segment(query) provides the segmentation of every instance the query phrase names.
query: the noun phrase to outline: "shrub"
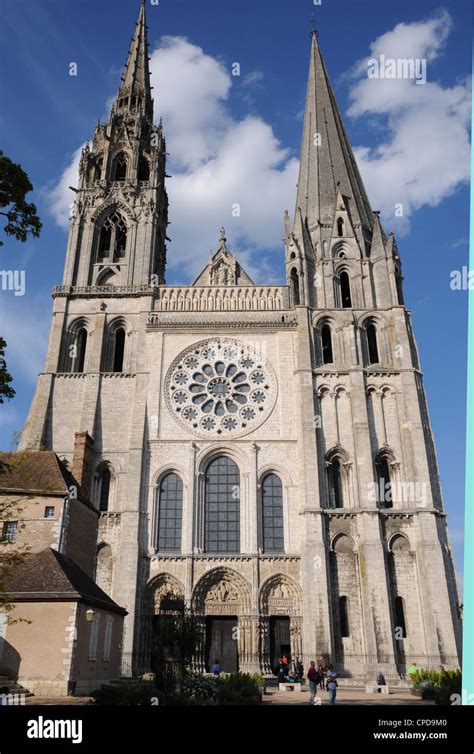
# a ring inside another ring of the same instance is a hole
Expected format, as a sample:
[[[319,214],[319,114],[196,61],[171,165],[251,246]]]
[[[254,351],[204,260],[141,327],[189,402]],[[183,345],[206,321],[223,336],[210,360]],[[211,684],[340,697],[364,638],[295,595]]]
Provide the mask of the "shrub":
[[[218,682],[218,700],[220,704],[235,704],[252,701],[259,699],[264,688],[265,682],[263,676],[256,674],[251,674],[232,673],[220,678]]]
[[[179,697],[176,701],[180,704],[185,705],[195,705],[208,706],[217,704],[218,696],[218,692],[217,687],[218,683],[216,679],[212,677],[206,677],[187,673],[185,676],[181,685]]]
[[[461,688],[462,684],[461,677],[461,673],[459,670],[453,671],[433,671],[420,669],[417,674],[414,680],[413,690],[415,694],[421,695],[423,699],[434,699],[437,705],[447,705],[451,704],[451,696],[454,694],[461,694]]]
[[[92,700],[91,704],[101,705],[134,706],[151,706],[152,702],[152,698],[157,698],[160,705],[165,703],[165,696],[162,691],[157,689],[149,684],[125,684],[107,685],[103,685],[91,693]]]

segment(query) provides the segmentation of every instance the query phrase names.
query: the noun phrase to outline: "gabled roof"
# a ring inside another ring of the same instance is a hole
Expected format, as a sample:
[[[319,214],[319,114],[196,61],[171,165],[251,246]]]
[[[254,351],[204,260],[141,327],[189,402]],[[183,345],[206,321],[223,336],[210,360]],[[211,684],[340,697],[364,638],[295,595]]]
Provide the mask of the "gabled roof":
[[[232,285],[245,286],[254,286],[254,283],[244,269],[237,260],[235,255],[228,248],[226,244],[225,230],[222,228],[220,233],[219,246],[216,252],[212,253],[208,263],[201,272],[192,284],[194,286],[207,286],[211,285],[220,286]]]
[[[63,601],[80,601],[102,609],[125,615],[127,611],[116,603],[77,565],[70,559],[51,549],[46,549],[40,552],[26,555],[20,564],[13,567],[11,576],[5,580],[6,584],[6,593],[10,602]]]
[[[71,485],[79,487],[78,482],[53,451],[24,451],[13,453],[0,453],[1,470],[0,475],[0,492],[17,491],[27,493],[49,494],[65,495]]]

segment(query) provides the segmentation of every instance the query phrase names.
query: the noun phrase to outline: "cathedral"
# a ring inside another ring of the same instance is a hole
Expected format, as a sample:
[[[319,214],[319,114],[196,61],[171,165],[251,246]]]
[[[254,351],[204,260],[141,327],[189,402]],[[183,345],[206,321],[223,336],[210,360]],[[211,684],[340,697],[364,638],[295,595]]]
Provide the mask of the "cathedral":
[[[387,235],[366,193],[320,49],[317,31],[312,32],[306,103],[294,216],[284,216],[286,283],[259,286],[245,273],[223,228],[207,265],[191,284],[165,284],[168,216],[165,124],[153,124],[145,5],[143,1],[120,85],[107,123],[97,123],[91,143],[83,149],[70,225],[63,281],[53,289],[54,307],[45,367],[39,378],[19,450],[52,451],[71,465],[77,436],[81,437],[91,472],[91,500],[99,514],[95,582],[126,614],[122,646],[122,673],[135,676],[150,670],[162,619],[172,610],[187,606],[203,627],[193,667],[203,673],[218,659],[223,670],[270,674],[280,656],[332,662],[343,678],[365,680],[382,671],[391,681],[403,678],[410,663],[435,669],[459,667],[461,628],[455,573],[421,369],[409,311],[404,302],[401,258],[394,235]]]

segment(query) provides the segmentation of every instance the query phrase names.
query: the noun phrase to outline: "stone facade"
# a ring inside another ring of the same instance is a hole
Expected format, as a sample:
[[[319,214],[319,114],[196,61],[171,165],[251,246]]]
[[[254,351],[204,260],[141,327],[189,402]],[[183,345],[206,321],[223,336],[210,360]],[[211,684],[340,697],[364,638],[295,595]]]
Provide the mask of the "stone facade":
[[[83,153],[79,186],[70,231],[63,285],[56,288],[48,353],[22,437],[21,448],[47,447],[72,460],[75,432],[87,432],[94,438],[95,502],[100,511],[97,581],[128,612],[124,640],[124,668],[133,673],[149,670],[156,619],[169,599],[190,606],[203,622],[203,643],[194,660],[198,669],[208,667],[213,620],[234,619],[239,669],[268,672],[282,650],[305,659],[330,658],[344,675],[370,680],[378,668],[394,679],[414,660],[420,665],[457,667],[460,649],[460,627],[454,571],[423,384],[410,317],[403,301],[401,262],[394,236],[385,236],[378,214],[371,211],[314,33],[294,225],[285,215],[286,286],[255,286],[229,250],[222,230],[218,249],[192,286],[164,285],[167,202],[165,188],[165,146],[162,128],[153,126],[144,11],[142,6],[122,86],[107,124],[97,126],[92,147]],[[216,459],[229,459],[236,480],[235,509],[229,500],[216,504],[229,536],[231,512],[237,510],[239,537],[235,551],[211,551],[209,470]],[[176,474],[181,504],[179,528],[172,510],[179,547],[159,548],[159,527],[166,527],[164,479]],[[284,534],[279,547],[267,546],[268,509],[263,510],[269,474],[279,490],[270,526]],[[325,121],[319,147],[311,137]]]

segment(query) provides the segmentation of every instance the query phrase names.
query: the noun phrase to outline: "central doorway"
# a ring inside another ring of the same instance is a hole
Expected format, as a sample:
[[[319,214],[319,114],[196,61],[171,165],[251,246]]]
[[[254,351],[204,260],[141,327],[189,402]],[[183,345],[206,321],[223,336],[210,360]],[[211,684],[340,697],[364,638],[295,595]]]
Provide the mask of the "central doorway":
[[[280,617],[270,616],[270,657],[273,670],[278,667],[280,660],[284,654],[290,662],[291,660],[290,617]]]
[[[238,672],[238,643],[237,636],[238,618],[233,616],[229,617],[216,617],[210,616],[206,618],[206,642],[205,661],[206,671],[210,672],[213,664],[218,661],[223,672]]]

